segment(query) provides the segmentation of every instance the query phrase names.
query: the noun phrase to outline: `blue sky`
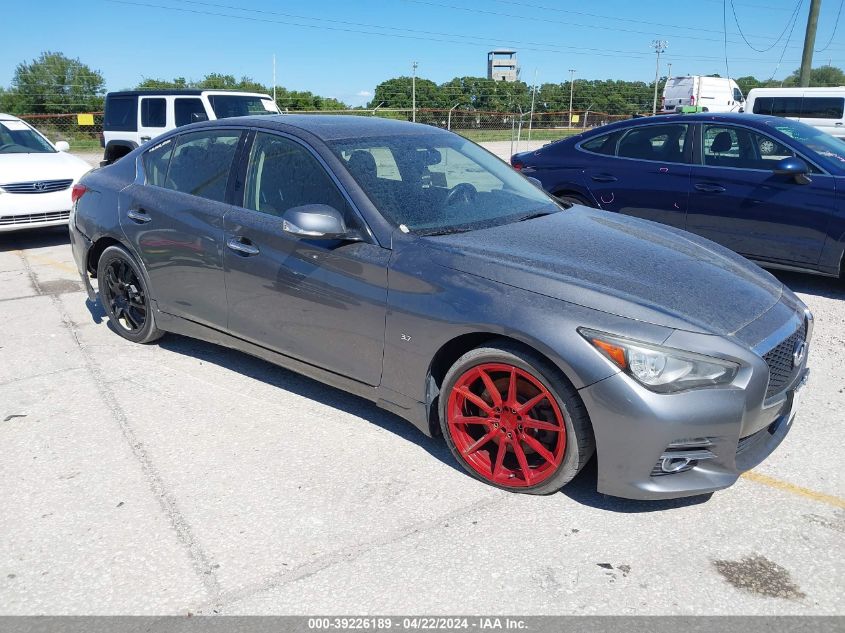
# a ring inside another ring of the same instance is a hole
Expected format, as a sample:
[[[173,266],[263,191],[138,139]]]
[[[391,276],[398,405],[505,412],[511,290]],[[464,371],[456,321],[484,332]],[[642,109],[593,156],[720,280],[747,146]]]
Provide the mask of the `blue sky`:
[[[524,81],[532,84],[535,74],[539,83],[566,81],[570,67],[577,70],[576,78],[646,80],[654,77],[655,56],[649,45],[655,37],[669,41],[662,59],[661,75],[672,62],[672,74],[726,74],[722,0],[606,0],[596,3],[555,0],[344,0],[287,1],[280,0],[43,0],[35,5],[4,2],[4,26],[0,49],[0,85],[8,87],[17,63],[35,58],[43,50],[61,51],[103,72],[109,90],[132,87],[144,78],[200,78],[210,72],[249,76],[269,86],[272,76],[272,54],[277,54],[277,84],[341,99],[352,105],[363,104],[379,81],[411,72],[411,62],[419,62],[418,76],[442,82],[456,76],[485,74],[486,52],[499,45],[517,48]],[[803,0],[789,45],[784,49],[785,36],[768,52],[756,52],[742,41],[728,0],[728,58],[731,76],[783,77],[799,66],[809,0]],[[753,47],[762,50],[772,45],[787,27],[799,0],[733,0],[740,26]],[[814,66],[829,62],[845,68],[845,15],[830,48],[816,54]],[[829,41],[840,4],[838,0],[823,0],[817,49]]]

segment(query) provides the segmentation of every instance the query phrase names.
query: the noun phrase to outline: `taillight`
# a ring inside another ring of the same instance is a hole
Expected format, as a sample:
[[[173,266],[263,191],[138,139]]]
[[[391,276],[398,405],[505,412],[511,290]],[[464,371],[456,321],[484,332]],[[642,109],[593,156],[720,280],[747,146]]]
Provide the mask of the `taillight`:
[[[695,103],[696,99],[694,95],[691,95],[690,98],[690,104],[691,106],[695,106]]]
[[[524,163],[520,161],[516,160],[512,160],[512,165],[513,169],[517,171],[521,171],[524,167]]]
[[[72,204],[77,202],[88,190],[88,188],[81,184],[75,184],[72,188],[71,194],[71,198]]]

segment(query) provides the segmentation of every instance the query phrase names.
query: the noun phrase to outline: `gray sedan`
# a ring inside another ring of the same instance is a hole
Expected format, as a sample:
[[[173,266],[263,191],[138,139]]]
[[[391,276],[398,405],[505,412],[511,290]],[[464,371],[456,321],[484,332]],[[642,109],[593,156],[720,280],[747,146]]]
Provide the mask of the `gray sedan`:
[[[671,227],[557,202],[486,151],[459,136],[427,126],[365,117],[278,116],[205,122],[180,128],[87,175],[75,189],[70,229],[74,255],[93,302],[99,296],[115,331],[130,341],[149,343],[170,331],[239,349],[371,400],[414,423],[426,435],[442,435],[460,466],[482,481],[514,492],[552,493],[570,481],[596,452],[599,491],[621,497],[652,499],[701,494],[730,486],[742,471],[756,466],[780,443],[793,422],[799,390],[807,376],[806,360],[813,320],[805,305],[772,276],[718,245]]]

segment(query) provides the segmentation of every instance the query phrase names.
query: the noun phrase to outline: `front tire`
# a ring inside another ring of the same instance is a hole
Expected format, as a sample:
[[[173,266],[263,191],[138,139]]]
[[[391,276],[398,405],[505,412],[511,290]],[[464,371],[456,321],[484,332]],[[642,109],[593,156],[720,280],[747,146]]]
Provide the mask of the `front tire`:
[[[576,476],[594,453],[594,438],[586,410],[574,387],[557,369],[535,354],[508,343],[474,349],[463,355],[451,368],[444,379],[439,402],[440,424],[449,449],[457,460],[471,475],[484,482],[509,491],[533,494],[548,494],[557,491]]]
[[[113,327],[119,335],[130,341],[138,343],[148,343],[159,339],[163,334],[156,326],[144,275],[132,256],[123,247],[111,246],[104,250],[99,259],[97,269],[98,288],[101,302]]]

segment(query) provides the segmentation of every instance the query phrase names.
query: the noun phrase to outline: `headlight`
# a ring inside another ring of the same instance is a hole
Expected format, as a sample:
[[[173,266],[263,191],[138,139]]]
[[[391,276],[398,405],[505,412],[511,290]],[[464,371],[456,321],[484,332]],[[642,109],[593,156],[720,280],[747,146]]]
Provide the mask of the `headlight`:
[[[666,347],[635,341],[593,330],[579,328],[578,332],[602,354],[642,385],[657,393],[670,393],[697,388],[730,383],[736,375],[739,368],[737,363]]]

